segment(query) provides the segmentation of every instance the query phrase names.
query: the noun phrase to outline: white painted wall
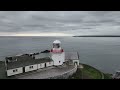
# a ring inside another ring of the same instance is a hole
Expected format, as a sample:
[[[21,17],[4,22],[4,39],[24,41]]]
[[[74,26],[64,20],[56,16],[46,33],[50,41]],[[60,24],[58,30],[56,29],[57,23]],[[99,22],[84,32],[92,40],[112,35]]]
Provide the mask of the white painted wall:
[[[19,68],[18,68],[7,70],[7,76],[10,76],[18,74],[23,73],[23,68],[21,67]],[[12,71],[15,70],[17,69],[17,71],[15,72]]]
[[[38,69],[43,68],[45,67],[45,63],[40,63],[42,64],[38,64]]]
[[[37,70],[37,64],[33,65],[27,66],[25,68],[25,72],[34,71],[32,70]],[[30,66],[33,66],[33,68],[30,68]]]
[[[53,66],[54,62],[53,64],[53,61],[49,62],[47,62],[46,65],[47,67],[52,66]]]
[[[37,59],[41,58],[40,55],[35,55],[35,59]]]
[[[63,63],[64,61],[65,63],[65,53],[64,52],[62,53],[51,53],[51,56],[54,62],[54,65],[62,65]],[[59,61],[60,61],[60,62],[59,63]]]
[[[80,62],[78,61],[80,60],[73,60],[73,63],[77,62],[77,64],[78,66]]]

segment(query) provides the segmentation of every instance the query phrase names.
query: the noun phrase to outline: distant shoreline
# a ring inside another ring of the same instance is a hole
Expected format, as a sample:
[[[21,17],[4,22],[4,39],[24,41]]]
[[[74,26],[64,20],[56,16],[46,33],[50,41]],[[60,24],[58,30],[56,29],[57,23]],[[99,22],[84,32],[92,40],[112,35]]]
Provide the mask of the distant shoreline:
[[[80,36],[72,36],[75,37],[120,37],[120,35],[82,35]]]

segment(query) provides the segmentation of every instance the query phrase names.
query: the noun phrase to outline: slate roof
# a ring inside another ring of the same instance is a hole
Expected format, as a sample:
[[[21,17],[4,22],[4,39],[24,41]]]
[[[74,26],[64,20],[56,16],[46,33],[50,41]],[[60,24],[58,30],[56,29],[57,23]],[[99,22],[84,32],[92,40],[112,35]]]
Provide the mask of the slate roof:
[[[78,60],[79,58],[79,56],[78,52],[65,52],[65,60]]]
[[[51,57],[51,54],[49,53],[41,53],[35,56],[36,58],[41,57],[39,58]]]
[[[7,65],[7,69],[12,69],[16,68],[23,67],[36,64],[48,62],[52,61],[52,59],[48,57],[37,59],[33,59],[32,57],[26,55],[22,56],[17,56],[12,58],[17,59],[17,61],[12,62],[8,62]]]

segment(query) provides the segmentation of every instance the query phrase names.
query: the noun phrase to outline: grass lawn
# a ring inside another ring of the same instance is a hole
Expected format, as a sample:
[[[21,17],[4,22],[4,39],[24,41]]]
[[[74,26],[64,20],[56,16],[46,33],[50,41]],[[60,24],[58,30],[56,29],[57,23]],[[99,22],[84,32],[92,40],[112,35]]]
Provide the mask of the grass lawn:
[[[88,65],[83,64],[84,67],[82,71],[83,72],[83,76],[86,75],[90,76],[89,77],[89,78],[94,79],[101,79],[102,77],[101,72],[98,70]]]
[[[101,72],[98,70],[88,65],[82,64],[84,68],[82,70],[78,68],[77,72],[70,77],[69,79],[101,79],[102,77]]]
[[[104,79],[112,79],[112,75],[110,74],[104,74]]]

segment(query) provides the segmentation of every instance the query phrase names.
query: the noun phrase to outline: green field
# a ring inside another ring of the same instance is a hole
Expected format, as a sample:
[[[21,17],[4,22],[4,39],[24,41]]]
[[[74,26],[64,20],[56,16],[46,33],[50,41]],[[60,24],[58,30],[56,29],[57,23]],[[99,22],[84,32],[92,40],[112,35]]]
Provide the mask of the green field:
[[[111,79],[111,77],[110,74],[105,74],[101,72],[93,67],[91,67],[92,66],[86,65],[86,64],[82,64],[84,68],[82,69],[78,68],[76,73],[74,74],[69,79],[102,79],[102,77],[103,77],[103,79]],[[103,75],[103,76],[102,76]]]

